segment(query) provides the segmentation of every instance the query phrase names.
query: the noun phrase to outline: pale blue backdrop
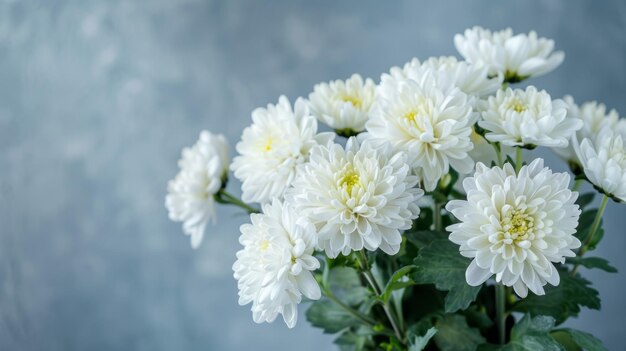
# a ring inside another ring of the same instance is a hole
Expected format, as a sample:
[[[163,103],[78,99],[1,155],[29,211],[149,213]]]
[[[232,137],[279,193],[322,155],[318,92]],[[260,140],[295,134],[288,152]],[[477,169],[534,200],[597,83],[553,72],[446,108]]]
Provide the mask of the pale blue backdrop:
[[[535,29],[542,35],[556,39],[558,49],[566,51],[566,61],[555,73],[531,82],[559,97],[569,92],[579,101],[598,99],[626,114],[626,7],[624,1],[400,1],[396,2],[330,1],[233,1],[225,2],[182,0],[120,1],[0,0],[0,350],[328,350],[333,339],[301,322],[291,331],[282,324],[254,325],[248,307],[239,307],[231,267],[237,247],[238,226],[247,219],[231,208],[219,208],[219,225],[209,228],[201,249],[192,251],[178,224],[169,222],[163,204],[167,180],[177,172],[176,163],[181,148],[194,142],[202,128],[225,134],[234,146],[253,108],[275,101],[281,93],[293,98],[308,94],[315,82],[347,77],[355,71],[376,79],[383,72],[414,57],[455,54],[452,36],[476,23],[496,30],[511,25],[517,32]],[[603,299],[603,311],[584,311],[579,319],[570,324],[600,336],[612,350],[623,350],[626,307],[624,300],[626,265],[626,205],[611,204],[607,210],[609,230],[599,252],[620,268],[621,274],[582,271],[594,281]],[[551,157],[551,161],[563,170],[563,164]],[[237,181],[229,185],[236,192]]]

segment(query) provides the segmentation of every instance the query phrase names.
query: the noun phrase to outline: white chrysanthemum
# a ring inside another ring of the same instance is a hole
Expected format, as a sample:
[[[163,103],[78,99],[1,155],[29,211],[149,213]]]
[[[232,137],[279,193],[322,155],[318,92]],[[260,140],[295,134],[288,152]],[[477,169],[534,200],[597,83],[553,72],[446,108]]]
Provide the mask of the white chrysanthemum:
[[[422,81],[424,75],[435,75],[439,87],[444,89],[453,87],[457,87],[466,94],[479,97],[483,97],[492,94],[499,89],[502,83],[502,75],[498,75],[494,77],[489,77],[487,67],[481,66],[464,61],[459,61],[454,57],[432,57],[421,64],[416,57],[402,67],[392,67],[389,74],[383,74],[381,78],[381,85],[390,84],[398,84],[398,81],[409,79],[417,81]]]
[[[619,120],[619,116],[615,109],[608,112],[605,105],[594,101],[584,103],[579,107],[571,96],[567,96],[563,98],[567,105],[567,118],[578,119],[582,121],[582,128],[575,133],[577,138],[580,142],[586,138],[594,139],[603,127],[615,128]],[[552,150],[565,160],[572,164],[580,166],[580,164],[574,150],[572,143],[566,148],[556,148]]]
[[[253,124],[244,129],[241,141],[237,144],[236,149],[240,155],[234,158],[231,168],[238,179],[242,181],[242,201],[264,203],[276,197],[281,198],[285,190],[292,182],[296,174],[297,166],[307,160],[310,149],[319,143],[325,144],[334,137],[334,133],[323,133],[317,134],[317,120],[309,112],[306,102],[300,98],[296,102],[293,111],[289,101],[285,96],[281,96],[277,105],[268,104],[267,108],[257,108],[252,113]]]
[[[466,30],[463,35],[457,34],[454,39],[455,46],[461,55],[469,62],[486,66],[490,75],[503,74],[506,82],[518,82],[532,76],[539,76],[551,71],[561,64],[564,58],[564,53],[560,51],[554,52],[554,41],[546,38],[538,38],[537,33],[533,31],[527,34],[518,34],[514,36],[510,28],[495,33],[477,26]]]
[[[581,165],[586,176],[589,181],[609,196],[622,202],[626,202],[626,121],[622,120],[618,124],[617,128],[605,127],[592,139],[586,137],[579,145],[576,136],[573,141],[575,150]]]
[[[582,127],[582,122],[577,119],[566,118],[567,111],[565,102],[561,100],[553,100],[545,90],[539,91],[533,86],[528,86],[526,90],[516,89],[499,90],[496,95],[478,103],[477,108],[482,114],[482,119],[479,123],[480,127],[486,130],[486,138],[493,142],[498,142],[507,146],[530,146],[567,147],[569,140],[576,131]]]
[[[455,87],[445,91],[439,88],[431,75],[424,75],[421,82],[408,79],[397,84],[381,85],[380,94],[371,117],[366,126],[368,132],[366,136],[377,143],[390,142],[396,151],[407,152],[409,165],[415,170],[427,191],[433,190],[442,175],[448,173],[450,165],[460,173],[470,173],[474,164],[468,153],[473,147],[470,137],[475,120],[475,116],[466,94]]]
[[[543,286],[547,283],[557,286],[561,278],[552,262],[564,262],[564,257],[575,257],[573,250],[582,245],[575,235],[580,211],[575,202],[579,194],[568,189],[570,177],[568,173],[554,173],[544,165],[543,159],[535,159],[530,165],[522,167],[518,176],[508,162],[503,168],[496,167],[490,168],[479,162],[473,177],[466,178],[462,183],[467,194],[467,200],[452,200],[445,207],[461,222],[446,227],[451,232],[449,239],[460,246],[460,254],[473,259],[466,272],[466,279],[469,285],[478,286],[495,274],[496,281],[512,287],[519,296],[525,297],[529,289],[538,295],[544,294]]]
[[[386,253],[392,255],[398,252],[402,240],[400,232],[411,228],[413,219],[417,218],[419,211],[416,201],[423,195],[423,191],[415,187],[418,181],[416,177],[411,175],[404,153],[393,153],[389,144],[375,147],[368,140],[361,144],[353,137],[348,140],[345,149],[337,144],[330,143],[326,146],[315,147],[311,153],[310,162],[304,165],[287,196],[300,213],[307,217],[318,228],[318,245],[331,257],[335,257],[340,253],[347,255],[352,251],[381,249]]]
[[[252,302],[253,319],[256,323],[273,322],[278,314],[282,314],[284,320],[289,328],[293,328],[297,321],[297,306],[301,301],[303,296],[315,300],[320,299],[321,291],[311,271],[319,268],[320,264],[314,256],[314,249],[316,245],[316,233],[313,225],[299,218],[291,206],[276,199],[271,203],[263,204],[263,214],[251,214],[251,224],[242,224],[239,242],[245,247],[237,253],[237,261],[233,264],[234,276],[238,281],[239,295],[239,304],[244,305]]]
[[[214,135],[207,131],[202,131],[196,144],[189,148],[183,149],[181,158],[178,163],[180,170],[176,177],[168,183],[168,193],[165,200],[165,204],[169,212],[170,219],[174,221],[182,221],[184,233],[191,236],[191,246],[196,249],[202,241],[206,225],[210,220],[215,221],[215,201],[213,195],[220,190],[226,177],[229,161],[227,141],[223,135]]]
[[[312,114],[320,120],[340,133],[344,135],[350,135],[363,131],[368,118],[370,109],[375,99],[376,86],[372,80],[368,78],[364,82],[360,75],[354,74],[347,81],[338,80],[327,83],[320,83],[314,87],[314,92],[309,95],[309,100]]]

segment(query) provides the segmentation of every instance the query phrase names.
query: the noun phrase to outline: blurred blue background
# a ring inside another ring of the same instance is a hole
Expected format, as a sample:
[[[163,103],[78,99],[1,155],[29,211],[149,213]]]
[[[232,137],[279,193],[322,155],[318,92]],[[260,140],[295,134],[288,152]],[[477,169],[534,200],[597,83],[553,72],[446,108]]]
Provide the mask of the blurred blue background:
[[[324,1],[225,2],[181,0],[124,1],[0,0],[0,350],[283,350],[330,350],[332,338],[308,326],[302,315],[296,329],[288,330],[282,323],[255,325],[248,307],[239,307],[231,267],[238,244],[238,226],[246,220],[236,209],[219,208],[219,224],[208,229],[201,249],[193,252],[178,223],[169,222],[163,203],[167,181],[176,174],[180,148],[194,143],[202,128],[226,134],[233,146],[250,120],[250,110],[276,100],[281,93],[293,99],[309,93],[315,83],[359,73],[377,80],[381,73],[416,56],[454,55],[453,35],[476,23],[495,30],[511,26],[517,31],[537,30],[542,36],[554,38],[558,49],[566,51],[566,62],[552,74],[531,81],[556,97],[571,93],[579,102],[597,99],[626,115],[626,4],[622,1],[474,1],[400,2]],[[623,349],[626,309],[624,298],[626,266],[626,206],[610,203],[607,213],[608,232],[598,251],[620,269],[619,275],[585,270],[581,273],[593,280],[603,299],[603,311],[585,311],[570,325],[595,333],[612,350]],[[547,155],[556,169],[565,170],[563,163]],[[229,187],[237,193],[238,183],[234,180]]]

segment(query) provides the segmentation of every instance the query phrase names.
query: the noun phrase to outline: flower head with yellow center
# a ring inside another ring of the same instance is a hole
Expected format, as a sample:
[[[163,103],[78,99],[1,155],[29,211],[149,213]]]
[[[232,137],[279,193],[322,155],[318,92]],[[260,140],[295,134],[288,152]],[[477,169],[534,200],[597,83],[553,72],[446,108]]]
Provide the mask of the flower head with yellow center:
[[[278,104],[256,109],[252,113],[253,124],[243,130],[242,139],[236,146],[239,155],[234,158],[231,168],[234,172],[235,177],[242,181],[242,201],[264,203],[274,198],[282,198],[284,191],[291,183],[295,177],[298,165],[307,161],[310,149],[319,143],[325,144],[335,136],[331,133],[317,133],[317,120],[309,112],[306,102],[302,99],[297,100],[293,109],[286,97],[280,96]]]
[[[420,179],[427,191],[433,190],[441,177],[449,172],[450,166],[460,173],[470,173],[474,164],[468,153],[473,147],[471,136],[475,117],[467,95],[454,86],[441,86],[435,71],[423,73],[419,81],[411,79],[384,79],[379,88],[378,98],[371,119],[366,125],[367,131],[366,137],[374,143],[391,143],[395,151],[407,153],[408,163]]]
[[[286,197],[301,214],[315,224],[319,233],[318,244],[331,258],[341,254],[348,255],[351,251],[380,249],[392,255],[398,252],[402,239],[400,231],[408,229],[412,226],[412,220],[418,217],[419,211],[416,201],[423,195],[423,191],[415,187],[418,179],[410,173],[405,154],[393,152],[391,146],[387,144],[377,147],[366,141],[361,144],[353,137],[348,140],[345,149],[341,145],[330,143],[325,146],[317,146],[311,152],[310,162],[303,166]]]
[[[524,90],[516,89],[499,90],[495,95],[478,103],[477,108],[482,113],[482,120],[478,121],[479,126],[486,130],[485,137],[492,142],[498,142],[506,146],[515,146],[526,147],[543,146],[559,148],[568,147],[568,141],[576,131],[582,127],[582,123],[579,119],[566,118],[567,111],[565,102],[561,100],[552,100],[549,94],[544,91],[538,91],[534,86],[530,86]]]
[[[181,171],[168,184],[165,202],[171,220],[183,222],[184,233],[191,236],[191,246],[196,249],[203,239],[205,228],[209,221],[215,221],[215,201],[213,196],[222,188],[228,167],[229,161],[227,141],[223,135],[216,135],[206,131],[202,131],[198,141],[192,147],[183,149],[181,158],[178,163]]]
[[[301,301],[303,296],[315,300],[321,298],[321,292],[312,272],[321,265],[314,256],[314,249],[316,245],[316,233],[313,225],[302,219],[294,212],[293,207],[276,199],[270,204],[264,204],[262,214],[251,214],[251,224],[242,224],[239,242],[244,246],[237,254],[237,261],[233,264],[234,276],[238,282],[240,306],[252,302],[253,320],[258,323],[274,321],[278,314],[282,314],[284,320],[288,327],[293,328],[297,321],[297,306]]]
[[[481,163],[477,164],[475,174],[462,182],[468,200],[452,200],[445,207],[461,222],[445,228],[451,232],[449,239],[460,246],[460,254],[473,259],[466,272],[466,278],[469,285],[478,286],[495,275],[496,281],[513,288],[519,296],[525,297],[529,289],[537,295],[545,294],[543,286],[547,283],[558,285],[561,277],[552,262],[564,263],[565,257],[575,257],[573,250],[582,244],[575,236],[580,211],[575,202],[579,194],[568,189],[570,177],[568,173],[554,173],[544,166],[543,159],[535,159],[531,164],[522,167],[518,175],[508,162],[503,168],[497,167],[490,168]]]
[[[309,103],[312,114],[324,123],[333,128],[338,132],[346,135],[355,134],[365,129],[365,124],[368,120],[371,107],[375,99],[376,86],[373,81],[369,78],[365,80],[358,74],[354,74],[347,80],[337,80],[327,83],[321,83],[315,86],[313,91],[309,96]]]

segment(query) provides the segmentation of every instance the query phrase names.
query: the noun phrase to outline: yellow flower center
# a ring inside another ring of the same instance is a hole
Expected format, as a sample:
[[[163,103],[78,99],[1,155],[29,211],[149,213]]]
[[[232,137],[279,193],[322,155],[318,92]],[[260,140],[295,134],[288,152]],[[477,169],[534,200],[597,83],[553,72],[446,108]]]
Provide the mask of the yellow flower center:
[[[408,111],[404,116],[404,118],[408,121],[412,123],[414,123],[416,122],[417,112],[415,111]]]
[[[261,251],[266,251],[268,248],[270,244],[271,243],[267,240],[266,239],[262,240],[259,247],[260,247]]]
[[[361,109],[363,102],[358,96],[349,95],[345,95],[341,97],[341,99],[342,101],[351,103],[355,108]]]
[[[348,169],[343,175],[339,183],[340,187],[345,187],[347,192],[351,197],[352,195],[352,191],[355,186],[361,186],[360,177],[357,172],[356,172],[352,169]]]
[[[508,107],[508,108],[520,113],[527,110],[527,106],[521,101],[518,99],[513,99],[509,102]]]
[[[273,142],[273,140],[270,136],[267,141],[263,149],[264,149],[265,152],[269,152],[272,148]]]
[[[519,209],[515,209],[507,212],[503,217],[501,221],[503,232],[500,239],[502,240],[509,241],[506,243],[518,243],[522,241],[530,239],[533,233],[535,225],[534,218],[523,210]]]

